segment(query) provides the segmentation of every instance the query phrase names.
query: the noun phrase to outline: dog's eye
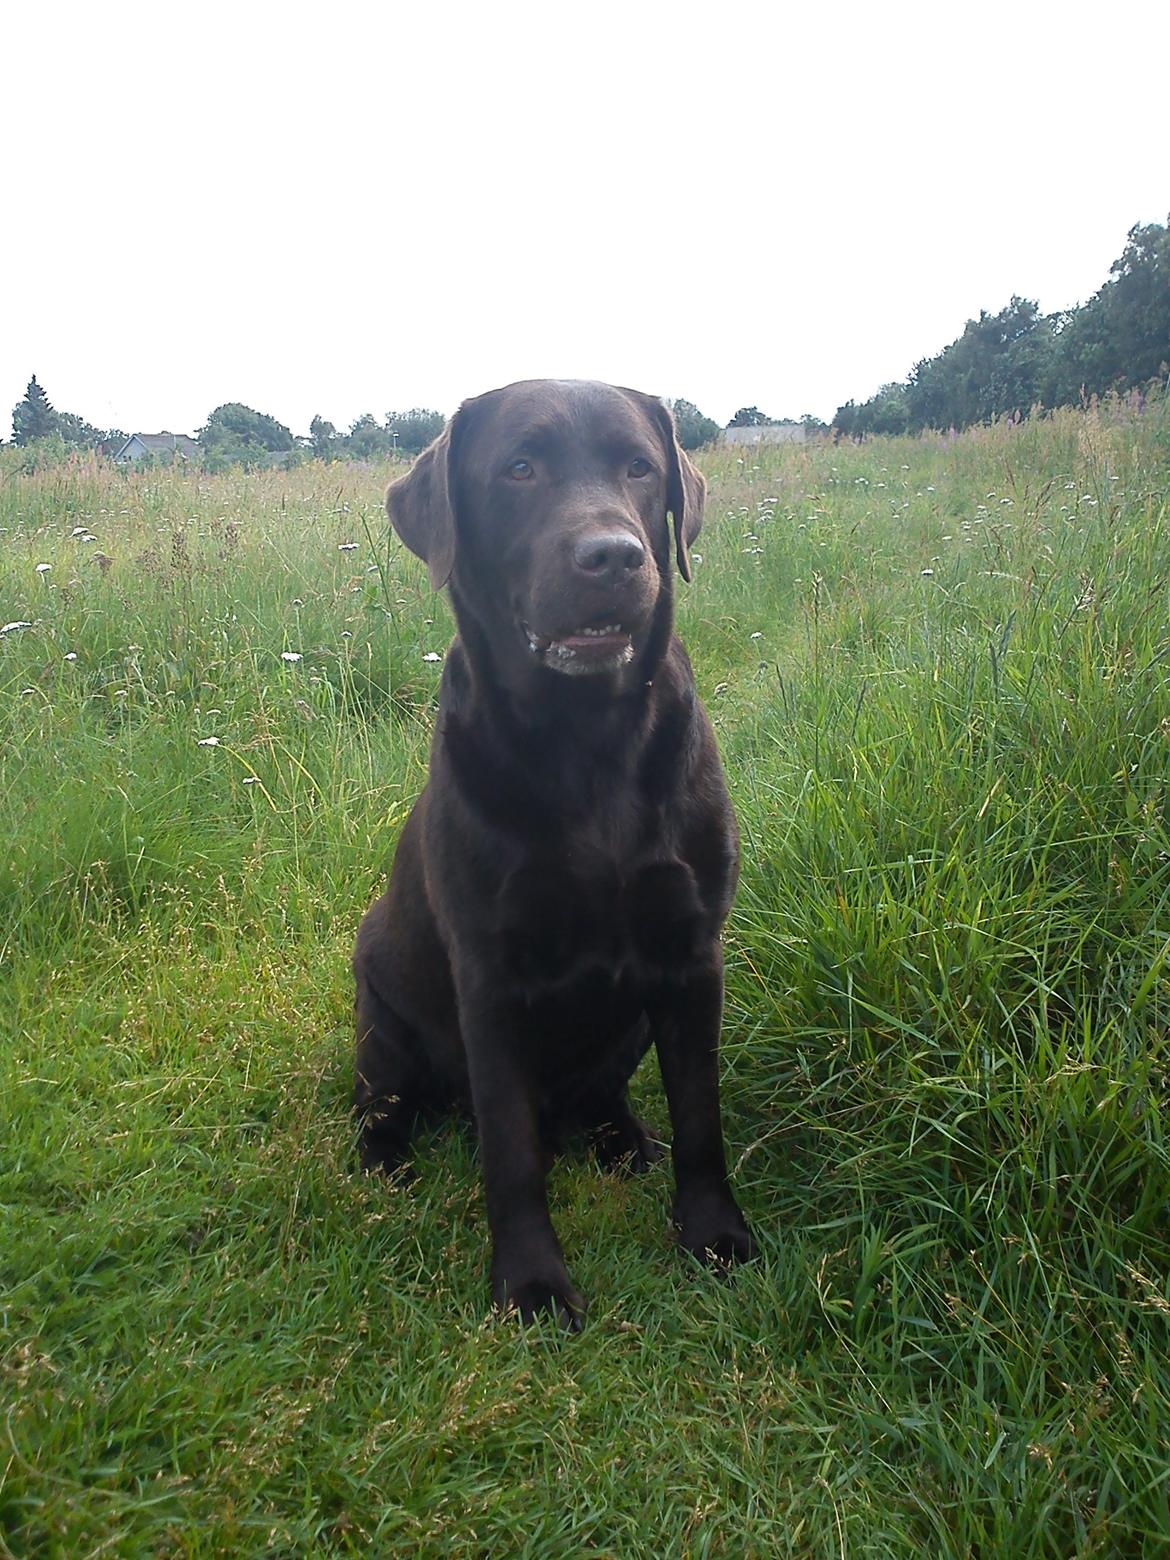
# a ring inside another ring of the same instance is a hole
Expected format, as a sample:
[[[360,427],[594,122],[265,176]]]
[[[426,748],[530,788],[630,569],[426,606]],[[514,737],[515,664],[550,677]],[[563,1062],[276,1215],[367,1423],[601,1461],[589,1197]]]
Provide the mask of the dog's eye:
[[[530,479],[534,474],[533,467],[527,459],[517,459],[511,463],[508,469],[509,477],[517,481],[524,481]]]
[[[649,462],[643,458],[637,457],[630,462],[628,470],[628,475],[633,478],[639,478],[644,477],[650,473],[652,469]]]

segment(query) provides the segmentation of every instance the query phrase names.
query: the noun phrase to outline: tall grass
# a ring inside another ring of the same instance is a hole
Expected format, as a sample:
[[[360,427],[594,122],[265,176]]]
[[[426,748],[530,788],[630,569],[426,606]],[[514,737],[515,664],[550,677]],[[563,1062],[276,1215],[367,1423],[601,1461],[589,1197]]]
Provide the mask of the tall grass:
[[[592,1315],[572,1341],[489,1317],[474,1140],[453,1126],[422,1141],[413,1183],[376,1184],[352,1173],[348,948],[422,775],[449,614],[387,531],[379,502],[389,470],[331,465],[226,477],[74,467],[0,471],[0,623],[29,623],[0,635],[0,1406],[0,1543],[16,1554],[1038,1555],[1161,1554],[1170,1540],[1170,1279],[1166,1233],[1170,902],[1166,802],[1170,708],[1170,415],[1118,403],[946,437],[704,455],[711,500],[680,622],[723,747],[744,836],[743,883],[729,931],[724,1105],[733,1162],[764,1256],[725,1284],[681,1261],[667,1233],[668,1168],[629,1183],[574,1160],[553,1172],[554,1215]],[[641,1108],[667,1125],[651,1065],[637,1081]]]

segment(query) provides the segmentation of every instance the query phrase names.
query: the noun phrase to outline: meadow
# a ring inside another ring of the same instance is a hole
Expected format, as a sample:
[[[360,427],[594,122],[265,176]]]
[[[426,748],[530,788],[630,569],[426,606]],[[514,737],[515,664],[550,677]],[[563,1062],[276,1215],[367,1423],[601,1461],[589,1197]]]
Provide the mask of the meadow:
[[[953,435],[699,454],[711,493],[692,586],[679,588],[679,621],[717,729],[743,833],[743,879],[728,933],[723,1108],[736,1186],[763,1253],[726,1281],[679,1256],[668,1228],[669,1164],[633,1180],[603,1173],[584,1154],[557,1163],[550,1198],[571,1270],[592,1306],[579,1338],[493,1315],[487,1307],[487,1242],[472,1134],[448,1125],[420,1140],[412,1182],[357,1175],[349,1116],[352,938],[422,779],[450,613],[387,529],[380,500],[392,467],[318,463],[256,474],[113,470],[89,459],[32,471],[0,455],[0,1554],[39,1555],[692,1557],[1164,1555],[1170,1541],[1170,1248],[1167,1241],[1170,954],[1170,403],[1111,403]],[[637,1107],[665,1132],[666,1107],[652,1058],[636,1079]]]

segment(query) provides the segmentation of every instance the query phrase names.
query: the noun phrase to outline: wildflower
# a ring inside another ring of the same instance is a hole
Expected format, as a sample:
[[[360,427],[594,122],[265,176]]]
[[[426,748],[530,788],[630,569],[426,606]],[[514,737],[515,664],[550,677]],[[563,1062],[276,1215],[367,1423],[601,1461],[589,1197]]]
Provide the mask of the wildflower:
[[[762,638],[762,631],[755,631],[750,634],[750,639],[754,641]]]
[[[252,785],[257,783],[257,777],[254,776],[244,777],[243,784],[246,785]]]
[[[11,632],[22,630],[32,626],[32,623],[26,620],[16,620],[0,626],[0,635],[6,635]]]
[[[338,550],[345,552],[357,550],[359,544],[355,542],[346,542],[338,545]]]
[[[437,663],[441,660],[441,656],[434,651],[425,653],[422,657],[424,662],[433,663]]]
[[[935,571],[931,568],[925,568],[920,571],[921,577],[933,577]]]
[[[698,565],[703,563],[703,554],[696,552],[692,552],[690,556],[692,563]]]
[[[41,562],[36,565],[36,572],[42,575],[50,570],[51,566],[48,562]]]
[[[295,663],[301,661],[303,657],[301,653],[289,651],[285,651],[281,653],[281,660],[290,663]]]
[[[220,740],[218,736],[210,736],[202,739],[198,739],[197,745],[203,746],[214,747],[220,745]]]
[[[78,657],[76,652],[65,653],[64,660],[68,662],[76,661]]]

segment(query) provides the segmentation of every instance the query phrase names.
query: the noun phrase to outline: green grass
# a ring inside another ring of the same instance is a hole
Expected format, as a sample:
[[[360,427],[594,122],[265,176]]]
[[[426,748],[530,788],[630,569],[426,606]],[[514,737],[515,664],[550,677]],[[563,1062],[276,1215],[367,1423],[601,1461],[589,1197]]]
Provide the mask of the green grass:
[[[705,455],[711,503],[680,620],[723,748],[744,835],[744,879],[729,930],[724,1096],[731,1161],[763,1258],[725,1283],[680,1258],[668,1231],[669,1167],[630,1183],[571,1159],[552,1174],[553,1213],[591,1314],[580,1338],[520,1327],[487,1311],[487,1241],[472,1137],[452,1126],[421,1140],[412,1184],[372,1182],[352,1172],[349,947],[422,776],[449,614],[387,531],[379,505],[388,470],[335,466],[222,477],[0,466],[0,622],[29,621],[0,640],[0,1550],[17,1555],[1043,1556],[1164,1554],[1170,1541],[1170,1174],[1165,1125],[1170,1073],[1170,848],[1166,812],[1170,708],[1170,406],[1108,406],[944,438]],[[662,1092],[651,1064],[636,1082],[640,1108],[665,1129]]]

